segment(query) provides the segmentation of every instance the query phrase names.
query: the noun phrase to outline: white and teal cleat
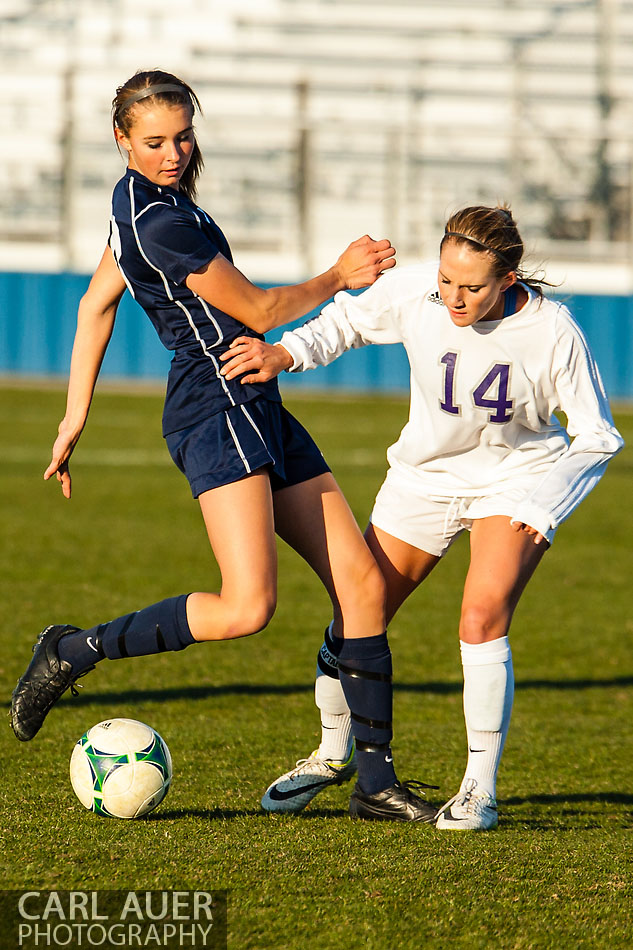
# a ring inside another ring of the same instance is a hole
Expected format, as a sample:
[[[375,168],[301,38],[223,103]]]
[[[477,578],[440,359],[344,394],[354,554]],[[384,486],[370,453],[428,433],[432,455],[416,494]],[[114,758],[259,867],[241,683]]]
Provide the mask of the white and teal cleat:
[[[436,828],[443,830],[467,830],[480,831],[491,830],[497,827],[498,823],[497,803],[486,791],[477,789],[477,782],[473,779],[469,779],[461,790],[440,809],[436,821]]]
[[[329,761],[319,757],[316,749],[308,758],[298,760],[295,767],[275,780],[267,789],[263,796],[261,803],[263,809],[268,812],[285,813],[295,813],[304,809],[316,795],[329,786],[342,784],[350,780],[356,772],[355,750],[353,745],[349,758],[344,762]]]

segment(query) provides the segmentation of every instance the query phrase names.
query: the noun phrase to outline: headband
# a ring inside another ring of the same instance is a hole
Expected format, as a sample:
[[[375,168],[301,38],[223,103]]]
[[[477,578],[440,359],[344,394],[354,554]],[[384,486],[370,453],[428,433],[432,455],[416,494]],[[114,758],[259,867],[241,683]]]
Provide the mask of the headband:
[[[490,252],[496,255],[502,263],[513,271],[515,268],[504,254],[498,250],[479,240],[469,235],[460,232],[445,230],[445,237],[453,236],[465,239]]]
[[[117,111],[119,114],[137,102],[143,99],[160,93],[175,92],[186,95],[189,99],[188,91],[184,85],[172,83],[158,84],[150,85],[131,95],[122,102]]]

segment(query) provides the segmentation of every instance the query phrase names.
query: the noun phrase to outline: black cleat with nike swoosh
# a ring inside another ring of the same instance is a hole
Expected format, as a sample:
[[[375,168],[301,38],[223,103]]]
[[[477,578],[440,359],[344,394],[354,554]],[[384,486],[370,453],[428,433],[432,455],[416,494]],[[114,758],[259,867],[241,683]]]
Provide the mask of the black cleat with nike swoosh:
[[[69,687],[74,691],[74,683],[79,677],[93,670],[94,666],[84,669],[78,674],[74,673],[71,664],[60,659],[58,653],[58,644],[60,639],[67,634],[76,632],[79,628],[69,625],[51,625],[43,630],[33,648],[33,657],[26,671],[20,679],[13,692],[10,716],[12,728],[17,738],[22,741],[29,741],[37,734],[51,708]]]
[[[437,808],[422,799],[412,791],[412,788],[421,789],[438,787],[415,781],[401,783],[397,782],[383,791],[373,794],[366,794],[357,783],[350,799],[349,812],[351,817],[369,820],[433,823],[437,814]]]
[[[346,762],[334,762],[320,758],[315,750],[307,759],[299,759],[294,768],[277,779],[268,787],[261,801],[262,808],[267,812],[288,813],[295,813],[303,810],[316,795],[329,786],[342,784],[352,778],[356,771],[355,750],[353,746],[350,755]]]

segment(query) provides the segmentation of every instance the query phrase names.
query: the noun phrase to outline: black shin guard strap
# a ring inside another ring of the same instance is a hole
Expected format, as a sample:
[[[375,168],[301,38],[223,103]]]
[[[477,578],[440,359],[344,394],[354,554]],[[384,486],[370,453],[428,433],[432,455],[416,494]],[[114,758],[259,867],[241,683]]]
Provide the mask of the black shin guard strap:
[[[369,726],[373,729],[392,730],[392,722],[380,720],[364,717],[352,711],[351,716],[352,720],[358,723]]]
[[[339,671],[347,675],[352,678],[358,678],[380,682],[390,683],[393,680],[391,675],[364,669],[357,669],[350,667],[339,661],[338,664]]]
[[[356,739],[356,751],[363,753],[380,753],[384,754],[390,751],[390,743],[371,743]]]

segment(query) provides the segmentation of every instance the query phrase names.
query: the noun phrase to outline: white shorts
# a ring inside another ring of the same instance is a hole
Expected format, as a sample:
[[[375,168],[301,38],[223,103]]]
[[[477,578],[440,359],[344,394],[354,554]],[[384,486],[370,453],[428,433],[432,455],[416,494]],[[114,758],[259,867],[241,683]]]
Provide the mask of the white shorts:
[[[441,496],[421,493],[389,470],[386,479],[378,493],[370,519],[371,523],[389,534],[429,554],[440,557],[444,555],[455,539],[465,530],[471,530],[473,521],[492,516],[503,516],[512,517],[518,504],[535,485],[539,479],[528,479],[523,487],[514,486],[506,491],[482,496]]]

